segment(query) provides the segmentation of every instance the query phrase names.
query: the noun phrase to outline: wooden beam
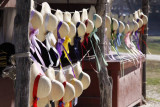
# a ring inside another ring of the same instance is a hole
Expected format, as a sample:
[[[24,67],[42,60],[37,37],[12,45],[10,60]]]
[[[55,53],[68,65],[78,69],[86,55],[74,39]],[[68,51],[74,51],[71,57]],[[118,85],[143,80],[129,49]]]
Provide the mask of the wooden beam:
[[[101,67],[101,71],[97,74],[99,81],[100,97],[100,103],[101,107],[112,107],[112,83],[110,77],[109,77],[107,68],[104,63],[102,59],[101,54],[99,54],[99,50],[96,48],[97,57],[99,58],[100,63]],[[103,56],[105,55],[104,43],[105,41],[103,40],[105,40],[104,36],[105,32],[105,19],[106,11],[107,1],[105,0],[98,0],[96,6],[97,15],[98,13],[102,18],[102,22],[103,20],[102,26],[99,28],[97,33],[100,39],[100,41],[99,45],[102,52]],[[110,5],[109,3],[108,5]]]
[[[28,28],[30,13],[30,5],[31,1],[29,0],[17,0],[16,3],[16,15],[14,25],[14,32],[15,48],[15,52],[18,53],[24,53],[29,52],[29,47],[30,47],[29,43],[28,34]],[[15,92],[15,107],[29,107],[29,92],[30,74],[30,63],[29,56],[27,57],[16,57],[16,75]]]
[[[142,79],[142,94],[145,99],[146,99],[146,62],[147,61],[143,62],[143,66],[142,71],[143,69],[142,76],[143,76]],[[144,14],[148,16],[149,6],[149,0],[142,0],[142,10]],[[144,35],[142,35],[142,41],[144,41],[146,42],[148,34],[148,24],[147,24],[144,29]],[[142,44],[141,47],[141,49],[142,53],[146,55],[146,44],[143,43],[145,42],[140,43]]]

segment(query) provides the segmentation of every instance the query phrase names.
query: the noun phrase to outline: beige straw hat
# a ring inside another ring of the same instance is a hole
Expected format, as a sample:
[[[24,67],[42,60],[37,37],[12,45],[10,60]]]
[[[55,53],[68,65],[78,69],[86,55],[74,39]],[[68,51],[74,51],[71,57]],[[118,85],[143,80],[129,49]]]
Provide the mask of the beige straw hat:
[[[134,20],[133,19],[134,27],[134,31],[137,31],[139,27],[139,24]]]
[[[143,21],[143,25],[146,25],[148,23],[148,19],[147,15],[144,15],[142,11],[141,13],[141,16]]]
[[[58,22],[57,18],[56,17],[56,16],[51,13],[51,9],[48,3],[47,2],[43,2],[42,5],[41,13],[43,17],[43,24],[40,28],[39,31],[39,35],[38,33],[37,37],[40,41],[44,41],[46,37],[45,36],[47,31],[50,31],[51,32],[56,29]]]
[[[67,68],[67,70],[65,72],[65,76],[67,81],[73,85],[75,89],[75,97],[78,97],[82,94],[83,90],[83,86],[82,82],[75,78],[74,77],[73,72],[71,67]]]
[[[139,27],[140,29],[143,25],[143,20],[139,18],[138,13],[138,11],[135,11],[134,15],[134,19],[137,21],[138,18],[139,22],[138,20]]]
[[[73,85],[68,82],[67,83],[63,73],[63,71],[59,70],[61,71],[58,71],[57,75],[56,73],[56,80],[60,81],[62,83],[66,82],[66,85],[64,88],[65,88],[65,93],[63,97],[63,101],[64,103],[69,102],[75,97],[75,89]]]
[[[113,22],[113,30],[117,31],[116,30],[118,29],[119,25],[118,21],[114,18],[112,18]]]
[[[59,31],[61,38],[65,38],[69,33],[70,32],[70,28],[67,23],[63,21],[63,15],[62,11],[58,10],[57,10],[55,14],[59,22],[60,22],[61,20],[62,24],[59,30]],[[57,39],[58,39],[57,36],[57,28],[54,32],[54,34],[56,38]]]
[[[64,14],[63,18],[65,22],[69,25],[70,29],[70,31],[68,35],[71,40],[71,43],[69,44],[74,45],[74,37],[76,33],[76,27],[73,23],[72,21],[71,23],[71,13],[67,12],[64,12]]]
[[[49,100],[57,101],[61,99],[64,95],[65,92],[64,87],[62,83],[56,80],[55,79],[55,72],[53,68],[51,67],[49,67],[47,71],[45,73],[47,77],[51,80],[52,84],[52,88],[51,92],[48,97]]]
[[[129,24],[126,24],[125,27],[124,34],[126,34],[130,31],[130,27]]]
[[[122,14],[119,19],[119,21],[123,21],[122,22],[124,21],[124,16]]]
[[[77,11],[75,11],[72,17],[72,19],[71,19],[74,24],[77,25],[78,22],[80,22],[80,24],[78,28],[77,27],[78,32],[78,36],[82,38],[84,38],[84,35],[86,31],[86,27],[84,23],[80,21],[80,13]]]
[[[83,90],[87,89],[89,86],[91,82],[91,81],[90,77],[87,73],[83,72],[81,67],[80,62],[76,62],[78,63],[74,66],[74,70],[76,78],[80,80],[82,82],[83,86]]]
[[[42,69],[41,70],[41,65],[39,63],[35,62],[31,65],[30,72],[31,70],[30,85],[30,95],[29,93],[30,97],[30,105],[32,105],[33,101],[32,103],[33,99],[33,95],[32,97],[33,93],[34,82],[38,74],[39,76],[40,72],[42,75],[39,80],[38,84],[37,95],[38,98],[44,98],[46,97],[50,94],[51,90],[51,86],[52,88],[51,83],[51,82],[49,78],[44,75]]]
[[[119,33],[121,33],[125,30],[125,26],[123,22],[121,21],[119,21]]]
[[[106,15],[105,26],[106,30],[105,33],[108,39],[110,40],[111,38],[111,20],[110,16]]]
[[[31,23],[33,28],[35,29],[39,29],[43,22],[43,17],[40,12],[36,11],[34,8],[34,2],[35,1],[31,0],[31,11],[33,12],[33,16],[31,17],[30,22]]]

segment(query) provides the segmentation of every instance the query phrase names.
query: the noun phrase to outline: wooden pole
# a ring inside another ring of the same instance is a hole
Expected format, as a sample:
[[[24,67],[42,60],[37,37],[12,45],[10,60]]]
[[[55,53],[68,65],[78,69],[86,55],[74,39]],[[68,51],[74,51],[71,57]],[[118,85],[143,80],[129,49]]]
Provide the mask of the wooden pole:
[[[99,50],[96,48],[97,57],[99,58],[101,66],[101,71],[97,74],[99,81],[100,97],[100,103],[101,107],[112,107],[112,84],[108,74],[108,71],[103,61],[102,60],[101,54],[99,54]],[[96,8],[97,14],[99,14],[102,18],[102,22],[103,20],[102,26],[99,28],[97,33],[100,39],[100,41],[99,45],[103,55],[105,55],[104,47],[104,43],[105,37],[104,39],[105,29],[105,17],[106,11],[107,1],[105,0],[98,0],[97,3]]]
[[[142,76],[142,94],[145,99],[146,99],[146,62],[147,61],[143,62],[143,66],[142,71],[143,69]],[[144,14],[148,16],[149,4],[149,0],[142,0],[142,10]],[[144,30],[144,35],[142,35],[142,41],[144,41],[146,42],[148,34],[148,26],[147,24]],[[146,55],[146,45],[142,42],[141,49],[142,53]]]
[[[24,53],[29,52],[29,47],[30,47],[29,43],[28,34],[28,28],[30,13],[30,5],[31,1],[29,0],[16,0],[16,15],[14,24],[14,28],[15,52],[18,53]],[[30,63],[29,56],[27,57],[16,57],[16,75],[15,92],[15,107],[29,107],[29,92],[30,74]]]

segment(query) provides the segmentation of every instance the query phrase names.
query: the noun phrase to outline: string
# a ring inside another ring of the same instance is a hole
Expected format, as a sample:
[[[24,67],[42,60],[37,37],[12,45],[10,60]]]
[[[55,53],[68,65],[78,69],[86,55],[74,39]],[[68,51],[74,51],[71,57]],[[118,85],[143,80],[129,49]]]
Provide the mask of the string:
[[[52,11],[56,12],[58,10],[51,8],[51,12]],[[37,2],[34,2],[34,3],[39,5],[41,6],[43,5]],[[84,11],[77,11],[81,13]],[[76,13],[74,12],[68,12],[71,13]],[[88,10],[89,10],[89,8],[85,9]],[[66,12],[61,12],[64,13]]]

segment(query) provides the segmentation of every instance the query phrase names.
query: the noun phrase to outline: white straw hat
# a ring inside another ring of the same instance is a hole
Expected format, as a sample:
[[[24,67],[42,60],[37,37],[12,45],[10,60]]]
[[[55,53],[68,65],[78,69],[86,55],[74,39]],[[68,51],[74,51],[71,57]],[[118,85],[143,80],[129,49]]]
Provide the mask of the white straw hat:
[[[59,30],[59,31],[61,38],[65,38],[69,33],[70,32],[70,28],[67,23],[63,21],[63,15],[62,11],[58,10],[57,10],[55,14],[58,19],[59,23],[61,20],[62,24]],[[54,32],[56,39],[58,39],[57,36],[57,28]]]
[[[72,21],[71,23],[71,14],[69,12],[65,12],[63,18],[65,22],[69,25],[70,29],[70,31],[68,35],[71,40],[71,43],[69,44],[74,45],[74,37],[76,33],[76,27],[73,23]]]
[[[40,12],[36,11],[34,8],[34,2],[35,1],[31,0],[31,15],[30,19],[31,17],[30,22],[31,23],[33,28],[35,29],[39,29],[43,22],[43,17]]]
[[[112,18],[113,24],[113,30],[117,31],[116,30],[118,29],[119,25],[118,21],[114,18]]]
[[[34,82],[37,76],[37,74],[38,76],[41,72],[42,76],[41,75],[38,83],[37,94],[38,99],[39,98],[44,98],[48,96],[50,94],[51,90],[51,82],[49,78],[44,75],[42,70],[40,64],[39,64],[36,62],[35,62],[31,65],[30,72],[31,70],[30,85],[30,95],[29,93],[30,97],[30,105],[32,105],[33,101],[32,103],[33,99],[33,95],[32,97],[33,93]]]
[[[39,33],[37,36],[37,37],[40,41],[44,41],[45,39],[46,32],[49,31],[51,32],[56,29],[58,22],[58,18],[57,20],[56,16],[51,13],[51,9],[48,3],[47,2],[43,2],[42,5],[41,13],[43,17],[43,24],[40,28]]]
[[[105,29],[105,33],[109,41],[111,38],[111,20],[110,16],[106,15],[105,25],[106,31]]]
[[[47,71],[45,73],[47,77],[51,80],[52,84],[52,88],[51,92],[48,97],[49,100],[57,101],[61,99],[64,95],[65,92],[64,87],[62,83],[56,80],[55,79],[55,72],[53,68],[51,67],[49,67]]]
[[[121,33],[125,30],[125,26],[123,22],[121,21],[119,21],[119,33]]]
[[[143,25],[146,25],[148,22],[148,17],[147,16],[142,13],[144,12],[141,12],[141,16],[143,21]]]
[[[84,72],[83,72],[81,67],[80,62],[76,62],[78,63],[74,66],[74,70],[76,78],[80,80],[82,82],[83,86],[83,90],[87,89],[89,86],[91,82],[90,76]]]
[[[134,27],[134,31],[137,31],[139,27],[139,24],[134,20],[133,19]]]
[[[75,78],[74,77],[71,66],[70,68],[68,68],[65,72],[66,80],[74,86],[75,90],[75,96],[76,98],[80,96],[82,94],[83,90],[83,86],[82,82],[78,80]]]
[[[73,85],[68,82],[66,82],[66,80],[62,71],[60,70],[56,75],[56,80],[57,80],[64,84],[65,82],[66,84],[65,88],[64,86],[65,90],[65,93],[63,97],[63,101],[64,103],[69,102],[75,97],[75,89]]]
[[[72,19],[71,19],[74,24],[77,25],[78,21],[80,24],[78,28],[77,27],[78,32],[78,36],[82,38],[84,38],[84,35],[86,31],[86,27],[84,23],[80,21],[80,13],[77,11],[75,11],[72,17]]]
[[[130,27],[128,23],[127,25],[126,23],[124,33],[126,34],[130,31]]]
[[[139,18],[138,13],[138,11],[135,11],[134,16],[135,20],[138,22],[139,26],[140,29],[143,25],[143,20]]]

